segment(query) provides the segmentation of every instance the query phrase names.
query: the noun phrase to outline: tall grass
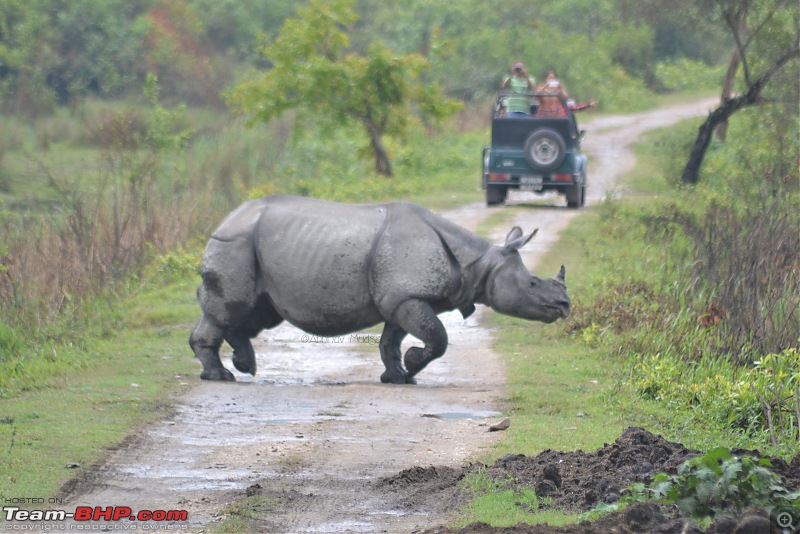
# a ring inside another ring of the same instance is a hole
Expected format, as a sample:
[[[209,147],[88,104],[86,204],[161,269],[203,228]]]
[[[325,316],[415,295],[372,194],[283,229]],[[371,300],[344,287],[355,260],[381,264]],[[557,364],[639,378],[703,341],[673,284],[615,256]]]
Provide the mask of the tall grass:
[[[28,201],[19,202],[15,209],[0,213],[0,345],[6,350],[0,351],[0,394],[33,387],[50,373],[85,364],[85,359],[74,351],[61,349],[79,344],[92,319],[94,328],[111,329],[117,302],[125,296],[153,258],[185,246],[197,233],[210,227],[234,202],[219,193],[219,188],[203,174],[187,175],[183,172],[188,132],[177,128],[177,114],[156,106],[143,121],[135,120],[130,112],[107,115],[93,125],[93,137],[101,144],[90,167],[64,169],[50,163],[44,151],[29,150],[30,174],[40,183],[36,188],[49,198],[46,204]]]
[[[766,127],[764,115],[750,114],[732,121],[727,144],[713,143],[704,170],[704,182],[694,189],[678,189],[664,172],[680,167],[673,160],[680,159],[685,143],[673,134],[661,134],[647,142],[649,163],[636,169],[651,182],[640,195],[622,200],[609,200],[600,207],[601,237],[587,243],[586,260],[597,264],[597,275],[585,292],[575,299],[574,313],[568,324],[583,340],[627,365],[625,383],[643,397],[667,404],[674,413],[706,428],[709,441],[720,435],[713,429],[724,429],[740,438],[729,445],[758,447],[791,456],[800,450],[800,360],[797,355],[800,344],[800,216],[796,208],[800,200],[800,170],[786,161],[798,161],[797,122],[786,121]],[[694,130],[683,126],[675,130],[685,137]],[[671,153],[672,161],[664,161],[663,153]],[[661,179],[660,188],[651,184]]]
[[[800,332],[800,263],[797,258],[800,247],[800,216],[796,210],[797,192],[766,199],[758,199],[743,208],[715,200],[710,201],[706,210],[695,223],[683,222],[683,228],[693,241],[694,256],[693,273],[707,292],[707,311],[702,323],[706,327],[717,327],[724,331],[724,351],[748,363],[752,361],[752,354],[766,354],[796,345]]]

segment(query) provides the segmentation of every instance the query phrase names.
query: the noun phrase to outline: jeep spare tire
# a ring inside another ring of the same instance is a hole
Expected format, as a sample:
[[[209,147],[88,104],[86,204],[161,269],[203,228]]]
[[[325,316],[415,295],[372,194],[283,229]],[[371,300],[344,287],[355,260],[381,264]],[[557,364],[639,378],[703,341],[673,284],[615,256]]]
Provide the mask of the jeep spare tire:
[[[550,172],[558,168],[564,160],[566,155],[566,144],[562,136],[557,132],[548,128],[544,128],[531,133],[526,140],[524,146],[524,156],[528,164],[535,170],[542,172]]]

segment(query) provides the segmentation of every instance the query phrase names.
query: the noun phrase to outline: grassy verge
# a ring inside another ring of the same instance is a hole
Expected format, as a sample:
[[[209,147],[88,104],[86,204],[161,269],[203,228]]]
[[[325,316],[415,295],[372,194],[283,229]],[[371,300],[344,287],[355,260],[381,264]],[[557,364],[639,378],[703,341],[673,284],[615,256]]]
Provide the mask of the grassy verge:
[[[457,526],[463,526],[475,521],[483,521],[497,527],[513,526],[520,523],[562,525],[574,523],[578,518],[578,514],[565,513],[557,510],[541,510],[541,506],[547,504],[547,498],[540,499],[532,488],[524,489],[520,492],[508,488],[506,483],[496,481],[486,476],[481,470],[465,478],[464,485],[476,496],[462,512]]]
[[[11,497],[46,498],[56,494],[63,483],[102,458],[110,448],[132,435],[143,425],[170,414],[175,397],[197,381],[197,367],[187,346],[187,332],[196,317],[193,280],[185,279],[141,294],[127,306],[124,313],[131,323],[122,332],[107,338],[86,339],[81,350],[87,352],[88,365],[78,370],[68,370],[51,379],[49,387],[26,392],[17,396],[0,400],[0,499]]]

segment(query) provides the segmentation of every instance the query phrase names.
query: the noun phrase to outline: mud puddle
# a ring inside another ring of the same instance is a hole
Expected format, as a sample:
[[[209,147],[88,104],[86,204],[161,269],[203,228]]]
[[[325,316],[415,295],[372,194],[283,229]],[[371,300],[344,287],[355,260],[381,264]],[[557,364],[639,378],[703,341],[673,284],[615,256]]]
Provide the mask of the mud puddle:
[[[447,353],[420,373],[417,386],[384,385],[378,381],[383,368],[377,349],[378,330],[335,338],[316,338],[287,325],[263,333],[255,345],[259,370],[255,377],[237,374],[238,383],[199,383],[181,399],[174,416],[151,426],[109,455],[105,463],[71,485],[66,506],[127,506],[135,510],[186,510],[189,520],[179,524],[197,531],[219,520],[228,504],[253,496],[253,529],[263,532],[413,532],[443,523],[465,498],[457,489],[463,464],[477,457],[503,434],[487,430],[503,410],[504,380],[502,361],[490,350],[492,333],[482,325],[489,311],[482,308],[465,321],[457,311],[442,315],[451,341]],[[591,155],[588,203],[596,202],[612,190],[619,171],[634,163],[628,146],[644,130],[673,123],[688,113],[702,114],[710,105],[701,103],[658,114],[593,122],[584,127],[601,129],[588,137],[584,147]],[[539,235],[524,251],[524,260],[529,267],[556,240],[559,231],[578,210],[566,210],[562,196],[511,195],[508,207],[486,208],[481,201],[443,214],[470,230],[497,210],[510,210],[513,223],[528,231],[538,227]],[[490,240],[501,243],[509,228],[498,228]],[[410,337],[403,347],[418,342]]]

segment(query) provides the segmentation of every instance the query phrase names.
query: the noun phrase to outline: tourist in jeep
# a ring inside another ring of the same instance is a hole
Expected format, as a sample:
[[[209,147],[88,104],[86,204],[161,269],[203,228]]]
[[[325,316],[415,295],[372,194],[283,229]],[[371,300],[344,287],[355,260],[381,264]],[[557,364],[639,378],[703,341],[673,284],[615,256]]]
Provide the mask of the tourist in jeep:
[[[539,117],[564,117],[568,114],[563,103],[569,96],[566,90],[558,79],[554,70],[548,71],[544,81],[540,86],[536,88],[536,92],[541,94],[538,96],[539,104],[537,115]]]
[[[510,74],[502,82],[501,89],[506,90],[510,93],[520,94],[520,96],[509,96],[506,100],[506,116],[513,117],[522,117],[530,115],[530,98],[527,94],[535,90],[535,80],[527,74],[525,67],[522,61],[518,61],[511,67]]]

